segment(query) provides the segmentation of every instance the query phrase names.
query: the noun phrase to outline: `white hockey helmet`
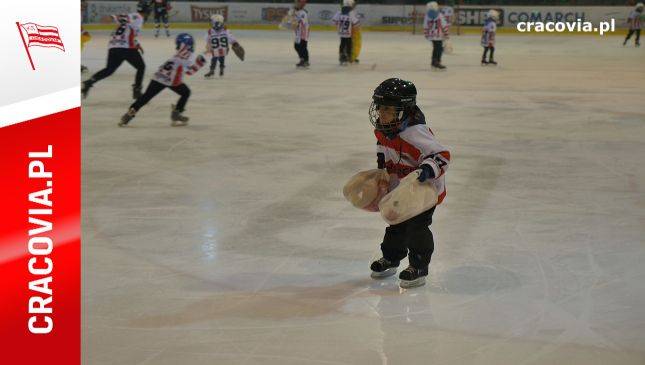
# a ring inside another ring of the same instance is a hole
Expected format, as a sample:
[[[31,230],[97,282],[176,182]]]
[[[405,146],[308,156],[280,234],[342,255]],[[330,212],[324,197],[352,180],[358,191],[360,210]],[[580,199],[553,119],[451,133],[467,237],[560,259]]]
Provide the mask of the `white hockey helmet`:
[[[211,15],[211,26],[214,28],[220,28],[224,26],[224,16],[221,14],[215,14]]]
[[[439,6],[437,2],[435,1],[431,1],[426,4],[426,7],[428,11],[432,10],[437,11],[439,10]]]
[[[353,0],[343,0],[342,5],[343,3],[343,7],[354,7],[355,5],[355,1]]]
[[[488,17],[494,19],[496,21],[500,20],[499,19],[499,12],[496,10],[492,9],[488,11],[487,16]]]
[[[645,6],[642,2],[638,2],[640,3],[637,3],[635,7],[636,9],[640,9],[644,7]]]

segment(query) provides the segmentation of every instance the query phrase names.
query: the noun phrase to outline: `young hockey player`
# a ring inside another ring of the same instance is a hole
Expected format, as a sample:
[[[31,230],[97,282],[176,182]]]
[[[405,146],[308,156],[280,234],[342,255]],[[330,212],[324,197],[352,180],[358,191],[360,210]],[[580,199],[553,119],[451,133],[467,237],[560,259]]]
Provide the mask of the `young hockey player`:
[[[159,36],[161,22],[163,22],[165,30],[166,36],[170,37],[168,18],[168,12],[171,7],[168,0],[154,0],[153,6],[154,10],[155,22],[155,37]]]
[[[177,53],[162,65],[154,75],[147,88],[144,94],[131,105],[127,113],[122,116],[119,126],[126,126],[135,116],[138,110],[145,105],[160,92],[166,88],[169,88],[181,96],[176,105],[172,105],[171,118],[171,126],[182,126],[187,124],[189,118],[182,115],[186,104],[190,95],[190,90],[187,85],[183,83],[183,74],[192,75],[202,67],[206,61],[203,55],[194,56],[194,39],[190,34],[182,33],[177,36],[175,41],[176,45]]]
[[[111,37],[108,46],[109,48],[106,67],[96,73],[87,80],[83,82],[81,91],[83,98],[87,97],[89,91],[93,86],[97,82],[112,75],[125,60],[137,70],[135,78],[135,82],[132,86],[134,100],[141,95],[142,82],[145,70],[145,64],[141,54],[143,50],[137,38],[143,24],[143,19],[140,13],[132,13],[112,16],[117,24],[116,29],[111,33]]]
[[[437,205],[441,204],[446,194],[444,175],[450,161],[450,152],[438,142],[426,123],[425,116],[416,103],[417,89],[412,82],[394,78],[384,81],[375,89],[369,115],[377,141],[377,163],[379,169],[385,169],[396,182],[415,170],[419,170],[420,174],[418,180],[423,183],[432,184],[438,195]],[[431,224],[435,207],[399,224],[387,226],[381,246],[383,257],[371,263],[372,278],[384,278],[394,274],[401,260],[407,255],[409,260],[409,266],[399,274],[400,286],[406,288],[424,285],[434,247],[433,235],[428,226]]]
[[[359,27],[359,20],[352,10],[354,6],[354,0],[343,0],[343,5],[339,11],[333,16],[332,20],[336,26],[340,37],[339,58],[340,64],[344,66],[351,60],[352,52],[352,36],[354,29]]]
[[[449,30],[449,26],[444,16],[439,11],[438,2],[432,1],[427,3],[427,11],[424,20],[424,33],[427,40],[432,42],[433,49],[431,65],[433,69],[438,69],[442,70],[446,68],[445,66],[441,64],[441,59],[443,51],[443,43],[449,36],[448,32]]]
[[[305,10],[306,0],[296,0],[293,11],[292,29],[295,31],[295,40],[294,47],[299,56],[300,62],[295,66],[299,68],[307,68],[310,66],[309,61],[308,45],[309,33],[309,23],[307,10]]]
[[[481,64],[483,66],[490,64],[491,65],[497,65],[497,63],[494,59],[496,28],[496,23],[499,18],[499,13],[495,10],[488,10],[487,16],[482,30],[481,44],[484,49],[482,57]],[[489,59],[486,61],[486,56],[488,51],[490,51]]]
[[[627,21],[629,25],[629,30],[627,35],[623,43],[623,47],[635,32],[636,33],[635,42],[635,46],[638,47],[640,46],[641,21],[641,18],[644,7],[644,3],[638,3],[633,10],[629,13]]]
[[[210,71],[204,76],[211,79],[214,75],[218,60],[220,65],[219,70],[219,75],[221,78],[224,74],[225,62],[225,58],[229,50],[229,46],[237,44],[237,42],[230,32],[226,28],[224,25],[224,17],[220,14],[215,14],[211,16],[211,28],[207,31],[206,38],[206,45],[207,53],[211,55]]]

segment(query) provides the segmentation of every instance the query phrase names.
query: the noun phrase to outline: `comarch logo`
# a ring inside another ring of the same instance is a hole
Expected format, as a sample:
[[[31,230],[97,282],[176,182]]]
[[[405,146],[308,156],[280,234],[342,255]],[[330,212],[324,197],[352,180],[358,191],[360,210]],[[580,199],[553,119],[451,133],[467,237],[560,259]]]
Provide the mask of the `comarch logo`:
[[[509,23],[514,24],[522,22],[575,22],[579,20],[585,21],[585,12],[561,12],[557,11],[553,12],[549,11],[545,11],[517,12],[513,11],[508,13],[508,18]]]

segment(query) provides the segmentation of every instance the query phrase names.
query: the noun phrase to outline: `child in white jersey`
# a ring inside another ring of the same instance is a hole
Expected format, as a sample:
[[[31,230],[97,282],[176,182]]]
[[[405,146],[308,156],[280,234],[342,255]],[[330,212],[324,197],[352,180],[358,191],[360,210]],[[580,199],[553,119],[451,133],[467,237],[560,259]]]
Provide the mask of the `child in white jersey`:
[[[413,82],[392,78],[384,81],[375,89],[369,115],[377,141],[377,163],[379,169],[385,169],[396,184],[402,178],[415,170],[419,170],[418,181],[432,185],[438,193],[438,206],[444,200],[446,193],[444,175],[450,161],[450,152],[438,142],[426,123],[425,116],[416,103],[417,90]],[[409,266],[399,274],[400,286],[406,288],[424,285],[434,247],[433,235],[428,227],[431,223],[436,206],[429,210],[398,224],[387,227],[381,246],[383,257],[371,264],[372,278],[384,278],[394,274],[402,259],[408,256]]]
[[[183,81],[183,74],[191,75],[198,71],[205,63],[205,59],[203,55],[194,56],[194,39],[190,34],[182,33],[176,37],[176,45],[177,53],[162,65],[154,75],[147,88],[144,94],[131,105],[127,113],[122,116],[119,126],[126,126],[135,116],[139,109],[146,104],[160,92],[166,88],[169,88],[181,96],[177,104],[172,106],[171,116],[172,126],[182,126],[187,124],[189,118],[182,115],[186,104],[190,95],[190,90]]]
[[[207,53],[210,53],[211,57],[210,71],[204,76],[207,78],[213,77],[218,61],[219,63],[219,76],[222,77],[224,75],[225,59],[229,51],[229,47],[237,43],[236,39],[233,36],[226,28],[224,24],[224,17],[220,14],[214,14],[211,18],[211,26],[206,35],[206,41]]]
[[[343,0],[343,7],[333,16],[332,20],[337,27],[338,35],[340,36],[339,59],[341,65],[346,65],[351,60],[352,54],[352,35],[354,31],[359,25],[359,20],[354,11],[353,8],[355,4],[354,0]]]
[[[495,44],[496,36],[496,24],[499,18],[499,13],[495,10],[490,9],[487,14],[485,22],[482,31],[481,44],[484,49],[481,62],[482,66],[489,65],[497,65],[497,63],[494,59]],[[490,54],[488,60],[486,58],[487,54],[490,50]]]
[[[623,43],[624,47],[633,34],[636,34],[635,41],[635,46],[638,47],[640,46],[641,21],[641,18],[644,7],[645,7],[643,3],[638,3],[633,10],[629,13],[627,21],[629,26],[629,30],[627,35]]]

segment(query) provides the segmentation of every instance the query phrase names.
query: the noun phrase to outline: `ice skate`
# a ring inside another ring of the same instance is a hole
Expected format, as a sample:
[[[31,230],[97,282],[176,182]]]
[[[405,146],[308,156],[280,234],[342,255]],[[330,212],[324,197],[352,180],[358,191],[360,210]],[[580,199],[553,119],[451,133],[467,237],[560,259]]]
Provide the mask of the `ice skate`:
[[[142,89],[141,85],[132,85],[133,96],[132,96],[135,100],[141,97],[142,95]]]
[[[409,266],[399,274],[400,284],[399,284],[401,288],[411,288],[425,285],[425,278],[428,274],[428,270],[427,268],[419,270],[411,266]]]
[[[486,66],[488,65],[488,61],[487,61],[483,59],[481,61],[481,66]]]
[[[120,121],[118,124],[119,127],[123,127],[127,125],[135,116],[136,114],[136,110],[132,108],[130,108],[127,113],[126,113],[122,116]]]
[[[81,66],[81,73],[84,73],[88,71],[88,68],[86,66],[82,65]]]
[[[87,96],[92,86],[92,84],[89,80],[84,82],[83,81],[83,85],[81,89],[82,98],[85,99]]]
[[[491,60],[488,61],[488,64],[491,65],[496,66],[497,64],[497,62],[491,59]]]
[[[211,70],[203,76],[207,79],[208,79],[212,78],[214,75],[214,70]]]
[[[370,269],[372,270],[371,277],[376,279],[385,278],[391,276],[395,274],[400,263],[391,262],[383,257],[371,263]]]
[[[182,115],[182,111],[177,110],[175,106],[176,105],[172,105],[171,120],[171,126],[184,126],[188,124],[189,118],[185,116]]]
[[[167,28],[166,30],[166,36],[169,37],[170,37],[170,32]]]
[[[219,75],[220,78],[224,76],[224,69],[222,68],[220,68]]]

